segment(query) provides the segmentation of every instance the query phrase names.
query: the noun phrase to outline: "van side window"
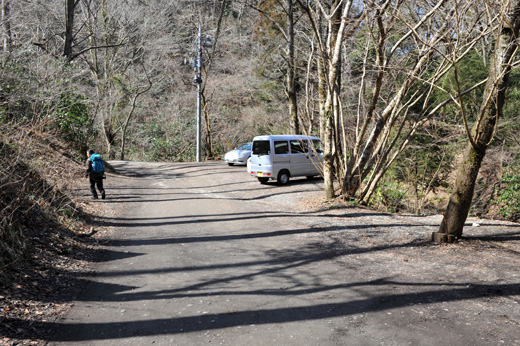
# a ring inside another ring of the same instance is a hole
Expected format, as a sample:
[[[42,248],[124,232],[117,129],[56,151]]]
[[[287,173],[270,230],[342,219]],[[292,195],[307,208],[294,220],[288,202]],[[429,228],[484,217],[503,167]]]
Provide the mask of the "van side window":
[[[323,147],[321,141],[317,140],[313,140],[312,142],[313,148],[317,153],[323,153]]]
[[[289,152],[289,146],[287,141],[274,141],[275,154],[288,154]]]
[[[266,155],[270,154],[270,141],[268,140],[257,140],[259,141],[254,141],[253,144],[252,153],[256,155]]]
[[[291,153],[295,154],[296,153],[307,153],[308,149],[308,144],[306,140],[292,140],[290,143],[291,149]]]

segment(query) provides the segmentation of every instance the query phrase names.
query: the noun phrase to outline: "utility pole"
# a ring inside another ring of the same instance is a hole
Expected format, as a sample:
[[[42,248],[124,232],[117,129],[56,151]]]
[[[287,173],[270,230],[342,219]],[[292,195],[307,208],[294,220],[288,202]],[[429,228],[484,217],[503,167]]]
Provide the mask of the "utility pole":
[[[202,101],[202,54],[202,50],[203,46],[201,24],[199,24],[199,31],[197,41],[197,53],[196,68],[195,83],[197,83],[197,144],[196,161],[201,163],[201,123]]]

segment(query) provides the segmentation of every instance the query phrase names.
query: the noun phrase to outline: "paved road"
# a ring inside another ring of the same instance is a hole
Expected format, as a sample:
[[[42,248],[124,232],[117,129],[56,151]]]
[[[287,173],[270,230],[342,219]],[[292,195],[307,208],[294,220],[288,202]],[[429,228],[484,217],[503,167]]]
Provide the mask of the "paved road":
[[[107,201],[96,201],[107,209],[103,221],[111,229],[104,257],[98,263],[73,308],[57,325],[59,330],[50,345],[298,345],[483,345],[508,340],[520,345],[515,314],[518,310],[510,296],[519,293],[515,278],[502,286],[501,297],[491,300],[487,298],[497,296],[481,278],[461,275],[465,269],[448,272],[434,266],[418,268],[409,253],[422,253],[427,266],[427,256],[436,252],[416,247],[416,241],[406,241],[406,237],[417,237],[423,228],[416,224],[386,224],[388,232],[375,233],[373,224],[359,224],[362,218],[374,223],[377,214],[342,217],[340,228],[331,224],[333,216],[301,213],[297,203],[301,198],[318,194],[323,183],[319,180],[296,180],[288,186],[262,185],[247,175],[244,167],[229,167],[222,163],[150,164],[123,162],[112,162],[121,175],[107,180]],[[338,241],[340,234],[347,234],[357,244]],[[431,229],[426,229],[421,237],[431,235]],[[383,246],[377,244],[371,239],[377,239]]]
[[[74,307],[63,322],[62,344],[115,345],[195,345],[212,344],[235,345],[275,345],[330,344],[335,339],[334,330],[341,325],[341,314],[333,312],[336,304],[346,298],[311,298],[317,287],[329,288],[323,291],[342,289],[336,282],[336,273],[320,270],[321,263],[327,260],[318,245],[306,243],[299,235],[310,231],[287,217],[299,215],[283,208],[286,193],[316,193],[321,187],[321,181],[297,180],[288,188],[271,185],[264,186],[248,176],[244,167],[228,167],[222,164],[146,164],[148,170],[136,169],[137,163],[113,162],[114,167],[127,179],[109,179],[107,183],[107,200],[99,203],[117,204],[121,209],[119,217],[106,217],[104,222],[113,228],[108,253],[95,269],[95,273]],[[310,312],[326,320],[318,324]]]

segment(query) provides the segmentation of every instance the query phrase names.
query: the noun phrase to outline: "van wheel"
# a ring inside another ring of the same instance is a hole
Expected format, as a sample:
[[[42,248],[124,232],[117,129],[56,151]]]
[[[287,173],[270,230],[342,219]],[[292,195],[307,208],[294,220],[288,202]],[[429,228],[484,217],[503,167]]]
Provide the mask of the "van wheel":
[[[289,182],[290,176],[289,172],[285,170],[281,170],[283,171],[280,171],[277,177],[277,181],[278,185],[285,185]]]
[[[257,178],[260,183],[263,184],[267,184],[267,183],[269,180],[269,178],[263,177],[259,177]]]

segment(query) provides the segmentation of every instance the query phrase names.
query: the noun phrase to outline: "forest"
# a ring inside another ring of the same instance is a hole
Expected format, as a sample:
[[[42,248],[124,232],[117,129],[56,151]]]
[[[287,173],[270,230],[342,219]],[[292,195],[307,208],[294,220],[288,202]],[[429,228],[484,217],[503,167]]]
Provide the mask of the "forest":
[[[1,0],[0,125],[4,134],[19,128],[50,134],[73,151],[75,160],[83,162],[87,148],[96,148],[106,159],[179,162],[196,160],[197,127],[202,131],[202,160],[219,160],[230,147],[251,140],[255,135],[296,133],[320,136],[324,145],[324,193],[327,199],[339,198],[354,205],[364,205],[390,212],[429,213],[446,211],[441,231],[460,237],[467,214],[516,220],[520,219],[520,121],[520,78],[517,40],[520,24],[520,1],[480,0],[366,0],[114,0]],[[197,118],[198,85],[201,98],[201,120]],[[12,143],[3,134],[2,143]],[[10,175],[4,169],[2,180]]]

